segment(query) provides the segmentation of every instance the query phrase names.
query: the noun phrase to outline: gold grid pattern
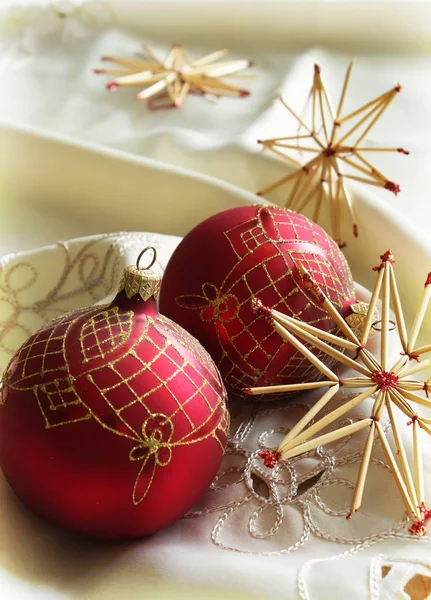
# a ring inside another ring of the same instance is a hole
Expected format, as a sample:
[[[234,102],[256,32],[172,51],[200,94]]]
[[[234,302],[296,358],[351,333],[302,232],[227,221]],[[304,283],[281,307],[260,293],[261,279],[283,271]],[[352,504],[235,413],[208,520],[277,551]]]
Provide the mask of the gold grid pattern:
[[[220,302],[229,295],[238,300],[237,318],[228,320],[218,319],[216,329],[221,355],[218,365],[222,371],[227,385],[236,389],[251,386],[265,381],[265,373],[269,371],[273,363],[280,361],[283,365],[275,379],[271,376],[273,383],[292,383],[300,379],[305,381],[315,376],[315,369],[299,352],[284,345],[280,347],[278,334],[269,326],[263,338],[257,324],[262,322],[262,317],[258,314],[250,321],[251,300],[255,297],[261,299],[265,304],[323,329],[330,329],[333,322],[317,301],[288,275],[293,273],[297,262],[301,263],[312,273],[318,276],[325,294],[339,307],[353,295],[353,289],[349,289],[349,284],[352,280],[348,266],[335,243],[319,228],[305,217],[286,210],[273,207],[259,207],[255,216],[248,221],[237,225],[224,233],[238,259],[219,287]],[[179,296],[176,301],[183,307],[201,309],[196,302],[196,296]],[[293,232],[292,239],[284,239],[279,231],[288,228]],[[327,357],[317,349],[309,347],[315,354],[328,362]],[[318,317],[308,318],[307,313],[311,309]],[[332,266],[341,264],[340,273]],[[206,281],[203,287],[213,285]],[[262,362],[267,365],[264,370],[261,366]],[[244,348],[250,349],[244,355]],[[253,254],[253,261],[248,260]],[[284,358],[281,362],[281,352]]]
[[[123,345],[128,338],[131,332],[133,320],[133,312],[119,313],[119,308],[115,306],[107,310],[99,313],[90,318],[83,326],[80,338],[81,351],[83,356],[83,362],[85,363],[97,358],[105,358],[107,354],[114,351]]]
[[[132,461],[142,460],[133,488],[132,499],[134,504],[140,503],[147,493],[159,467],[168,465],[175,447],[194,444],[212,437],[223,451],[228,435],[229,417],[224,400],[224,387],[211,359],[192,336],[164,317],[156,319],[147,316],[141,335],[128,345],[134,313],[121,311],[114,307],[108,310],[87,309],[50,323],[31,337],[11,362],[1,383],[10,390],[30,391],[37,401],[47,428],[71,424],[91,418],[105,429],[132,442],[128,458]],[[71,352],[68,363],[65,344],[69,335],[71,344],[78,341],[82,350],[89,341],[89,353]],[[84,377],[94,389],[94,393],[79,396],[77,383]],[[118,351],[108,363],[103,359],[114,350]],[[196,369],[196,360],[203,368]],[[7,401],[14,401],[8,393]]]

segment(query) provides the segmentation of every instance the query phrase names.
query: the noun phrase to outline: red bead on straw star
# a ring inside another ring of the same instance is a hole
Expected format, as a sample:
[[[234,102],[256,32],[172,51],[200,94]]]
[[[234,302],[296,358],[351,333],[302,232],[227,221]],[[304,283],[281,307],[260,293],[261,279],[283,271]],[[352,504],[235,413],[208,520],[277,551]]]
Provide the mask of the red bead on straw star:
[[[323,205],[327,203],[327,209],[330,214],[332,236],[341,247],[341,214],[344,207],[348,210],[353,226],[354,236],[359,234],[352,199],[345,182],[351,180],[387,189],[396,195],[401,191],[399,185],[385,177],[365,156],[370,153],[387,152],[410,153],[402,148],[382,148],[362,144],[369,133],[401,90],[401,85],[397,86],[361,107],[343,116],[343,108],[354,63],[353,60],[347,69],[337,109],[333,107],[323,82],[320,66],[315,65],[313,83],[309,96],[311,112],[311,122],[307,124],[304,117],[300,116],[281,98],[281,102],[298,123],[298,132],[294,135],[262,140],[257,140],[259,144],[285,160],[296,168],[258,193],[263,196],[285,185],[290,185],[285,204],[286,208],[301,212],[310,204],[314,204],[312,219],[318,222]],[[284,152],[297,151],[310,157],[303,165]]]
[[[173,45],[165,59],[158,58],[154,52],[144,45],[142,55],[138,58],[103,57],[103,61],[115,63],[118,67],[110,69],[94,69],[95,74],[116,76],[107,85],[107,90],[114,91],[121,87],[133,87],[138,86],[144,89],[137,94],[137,100],[146,100],[150,109],[181,107],[188,94],[199,94],[217,97],[225,96],[232,97],[247,97],[250,92],[224,80],[234,77],[241,79],[253,76],[239,73],[252,65],[251,61],[243,59],[238,60],[220,61],[229,52],[224,49],[209,54],[195,61],[191,60],[183,47],[179,45]]]
[[[417,346],[417,339],[431,299],[431,272],[426,278],[422,300],[409,333],[407,329],[393,267],[394,260],[390,250],[381,256],[381,263],[376,267],[377,279],[361,334],[357,335],[340,315],[335,307],[300,264],[298,269],[304,282],[314,297],[327,311],[337,324],[343,337],[325,332],[305,323],[262,305],[259,301],[255,301],[256,310],[263,312],[283,338],[293,345],[319,369],[325,379],[304,384],[253,388],[244,391],[250,394],[282,393],[324,387],[329,388],[313,407],[291,430],[274,452],[268,451],[261,455],[266,466],[273,467],[280,460],[286,460],[364,429],[368,429],[348,519],[360,508],[375,438],[379,440],[407,511],[413,522],[409,530],[413,534],[421,536],[426,533],[426,523],[431,517],[431,511],[425,507],[424,478],[421,448],[421,436],[425,433],[431,436],[431,420],[416,413],[417,406],[431,407],[430,391],[431,378],[426,381],[415,378],[417,374],[430,367],[431,357],[423,359],[424,355],[431,353],[431,344]],[[325,434],[315,435],[370,397],[375,398],[370,416]],[[303,342],[316,348],[357,372],[358,376],[342,379],[314,355]],[[374,313],[380,294],[382,301],[382,314],[380,327],[381,349],[379,357],[373,356],[366,346],[373,325]],[[356,396],[308,426],[337,392],[341,386],[361,390]],[[403,352],[394,365],[389,363],[389,332],[395,324]],[[395,457],[381,423],[381,418],[385,408],[389,418],[397,451]],[[408,459],[404,442],[403,427],[411,431],[413,450],[412,466]],[[391,300],[396,321],[390,321]],[[354,353],[355,359],[345,355],[345,351]]]

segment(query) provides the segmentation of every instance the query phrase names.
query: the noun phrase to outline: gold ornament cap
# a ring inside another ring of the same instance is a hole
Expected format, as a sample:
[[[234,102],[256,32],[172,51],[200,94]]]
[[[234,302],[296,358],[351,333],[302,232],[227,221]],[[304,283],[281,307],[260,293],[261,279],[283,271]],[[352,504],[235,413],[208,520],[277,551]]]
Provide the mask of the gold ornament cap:
[[[152,297],[157,298],[160,290],[161,282],[161,276],[151,269],[155,262],[157,257],[157,252],[154,247],[150,246],[142,250],[137,259],[136,265],[132,265],[125,268],[119,286],[118,292],[125,291],[128,298],[138,295],[145,301]],[[153,257],[150,263],[144,267],[140,267],[140,261],[142,257],[147,251],[153,251]]]
[[[369,309],[369,304],[365,302],[357,302],[357,303],[350,305],[351,314],[348,315],[345,320],[351,328],[356,336],[361,339],[365,323],[366,322]],[[374,325],[377,325],[379,317],[379,311],[375,308],[373,316],[373,323],[372,330],[369,335],[373,335],[376,330]]]

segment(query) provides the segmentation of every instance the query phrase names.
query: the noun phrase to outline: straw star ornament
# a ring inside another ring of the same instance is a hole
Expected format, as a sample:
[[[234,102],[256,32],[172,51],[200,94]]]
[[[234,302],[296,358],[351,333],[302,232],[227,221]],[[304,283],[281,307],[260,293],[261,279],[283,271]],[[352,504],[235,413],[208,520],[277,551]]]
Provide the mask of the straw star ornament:
[[[341,213],[344,208],[348,210],[353,226],[354,236],[359,234],[352,199],[345,182],[351,180],[387,189],[397,195],[400,191],[400,186],[382,174],[365,156],[377,152],[398,152],[402,154],[410,154],[402,148],[382,148],[363,145],[365,138],[377,123],[401,89],[399,85],[343,117],[343,110],[354,62],[353,60],[347,69],[337,109],[334,109],[322,80],[320,67],[315,64],[313,83],[309,96],[311,107],[311,123],[307,124],[281,97],[281,102],[298,123],[298,130],[296,135],[263,140],[258,140],[259,144],[296,167],[294,170],[259,192],[258,195],[265,195],[289,183],[291,188],[287,195],[285,207],[301,213],[310,204],[314,204],[312,218],[317,223],[323,206],[326,202],[330,217],[332,236],[341,248],[344,244],[341,239]],[[303,164],[284,153],[294,150],[312,157]]]
[[[151,49],[144,45],[141,58],[102,57],[102,61],[114,63],[118,67],[110,69],[94,69],[95,74],[116,76],[107,85],[107,90],[114,91],[121,87],[133,87],[138,86],[143,89],[137,95],[137,100],[146,100],[150,109],[181,107],[188,94],[198,94],[214,96],[243,97],[250,95],[249,91],[227,82],[222,79],[237,78],[246,78],[252,76],[239,73],[253,64],[246,59],[225,61],[219,61],[229,53],[226,49],[219,50],[194,61],[190,59],[185,49],[179,45],[173,45],[165,59],[159,59]]]
[[[361,334],[357,336],[304,268],[298,266],[303,281],[313,295],[332,317],[344,337],[322,331],[310,325],[264,306],[255,299],[255,310],[262,312],[280,335],[293,345],[319,369],[325,379],[319,381],[292,385],[251,388],[244,390],[250,394],[280,393],[328,387],[326,392],[300,421],[293,427],[275,451],[265,451],[260,454],[268,467],[274,467],[279,460],[286,460],[362,430],[368,429],[348,519],[360,508],[374,441],[378,438],[408,513],[413,521],[409,531],[420,536],[426,534],[426,523],[431,517],[431,510],[426,508],[424,493],[424,479],[420,440],[424,432],[431,436],[431,419],[417,415],[416,406],[431,407],[431,378],[425,381],[416,378],[416,374],[430,367],[431,357],[423,360],[423,356],[431,353],[431,343],[417,348],[417,340],[431,297],[431,272],[426,278],[422,300],[409,333],[407,331],[393,267],[393,256],[389,251],[382,255],[380,265],[374,268],[377,272],[377,279]],[[370,397],[374,399],[370,416],[330,432],[314,436]],[[382,301],[382,312],[380,325],[381,343],[380,357],[376,357],[365,347],[373,325],[374,313],[380,294]],[[318,359],[303,342],[320,350],[356,372],[357,376],[342,379]],[[359,390],[356,396],[309,425],[342,386]],[[403,351],[394,365],[389,363],[389,331],[396,328]],[[385,408],[389,418],[397,451],[395,456],[387,439],[385,431],[380,421]],[[401,432],[403,427],[411,430],[413,449],[413,466],[410,465]],[[396,321],[390,319],[391,299]],[[354,352],[354,359],[343,353]]]

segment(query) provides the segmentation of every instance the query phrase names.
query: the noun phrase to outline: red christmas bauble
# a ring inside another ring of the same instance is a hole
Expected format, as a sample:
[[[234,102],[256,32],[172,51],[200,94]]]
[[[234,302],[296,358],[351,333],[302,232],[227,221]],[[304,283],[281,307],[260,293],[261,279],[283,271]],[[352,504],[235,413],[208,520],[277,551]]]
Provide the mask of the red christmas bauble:
[[[220,466],[228,434],[229,418],[225,402],[226,392],[220,376],[210,356],[190,334],[157,311],[153,293],[157,282],[152,272],[130,267],[125,272],[121,290],[110,305],[79,310],[57,319],[41,328],[15,354],[3,376],[0,411],[0,464],[11,487],[26,504],[46,519],[82,534],[103,538],[131,538],[153,533],[183,516],[206,491]]]
[[[286,209],[270,206],[244,206],[222,212],[204,221],[187,234],[173,254],[166,268],[160,294],[160,311],[181,325],[200,341],[216,362],[227,388],[240,394],[244,388],[257,386],[290,384],[317,379],[319,375],[314,366],[289,344],[285,342],[264,318],[253,310],[252,300],[254,296],[266,305],[327,331],[335,330],[335,323],[305,287],[297,269],[298,263],[302,264],[344,316],[349,312],[348,306],[355,301],[353,281],[347,262],[336,244],[322,228],[304,216]],[[328,356],[321,359],[330,363]],[[275,397],[265,396],[264,401]]]

